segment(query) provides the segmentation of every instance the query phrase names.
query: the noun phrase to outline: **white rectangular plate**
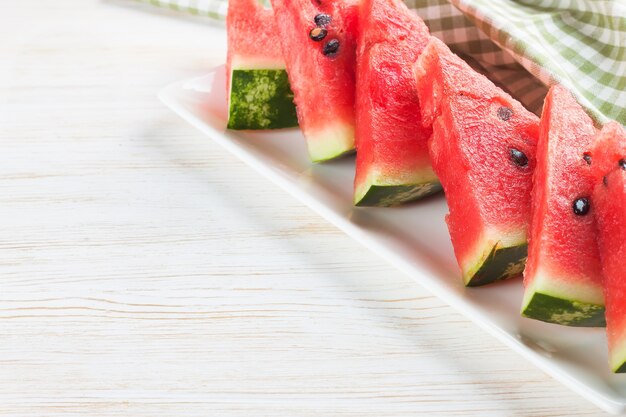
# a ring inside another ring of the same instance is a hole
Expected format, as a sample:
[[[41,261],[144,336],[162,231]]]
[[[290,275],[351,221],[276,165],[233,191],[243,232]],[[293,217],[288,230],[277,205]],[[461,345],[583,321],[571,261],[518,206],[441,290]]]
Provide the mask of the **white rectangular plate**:
[[[352,204],[354,157],[322,164],[313,164],[309,161],[303,137],[298,129],[264,132],[239,132],[226,130],[226,95],[224,67],[218,67],[205,76],[178,82],[164,88],[159,95],[160,99],[176,113],[263,175],[284,189],[332,223],[412,278],[418,283],[555,378],[608,412],[619,413],[626,411],[626,375],[614,375],[609,370],[604,330],[561,327],[523,318],[519,314],[522,296],[521,280],[516,279],[485,287],[469,289],[462,285],[444,220],[447,209],[443,195],[397,208],[355,208]]]

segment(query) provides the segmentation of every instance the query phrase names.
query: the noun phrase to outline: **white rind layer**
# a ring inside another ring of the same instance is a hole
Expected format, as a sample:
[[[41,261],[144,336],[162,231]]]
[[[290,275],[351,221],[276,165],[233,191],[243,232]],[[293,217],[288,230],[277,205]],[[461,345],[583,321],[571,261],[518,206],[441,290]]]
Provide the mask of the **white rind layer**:
[[[243,70],[266,69],[274,70],[275,69],[284,69],[286,68],[284,59],[280,58],[279,59],[257,56],[250,56],[234,55],[231,59],[231,70]]]
[[[346,123],[336,123],[315,131],[307,130],[304,134],[306,138],[308,150],[310,157],[313,162],[319,162],[335,158],[354,150],[354,127]]]
[[[522,307],[522,311],[526,309],[532,298],[535,293],[540,293],[554,297],[580,303],[592,304],[600,306],[604,305],[604,298],[601,286],[590,283],[588,279],[561,277],[557,277],[543,269],[538,267],[531,282],[525,289]]]
[[[612,348],[609,355],[609,363],[611,368],[614,373],[623,365],[626,360],[626,337],[624,337],[620,343]]]

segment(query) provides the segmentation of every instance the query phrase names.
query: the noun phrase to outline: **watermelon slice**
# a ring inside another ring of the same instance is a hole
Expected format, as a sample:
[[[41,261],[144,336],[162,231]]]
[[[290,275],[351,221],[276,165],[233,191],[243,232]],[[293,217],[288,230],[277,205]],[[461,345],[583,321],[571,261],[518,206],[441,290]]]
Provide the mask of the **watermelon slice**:
[[[294,92],[300,126],[306,139],[310,157],[314,161],[323,161],[335,158],[354,150],[354,120],[355,56],[358,9],[356,5],[338,1],[298,0],[271,0],[274,11],[291,86]],[[265,47],[276,47],[274,43]]]
[[[441,187],[431,167],[427,144],[433,129],[423,127],[420,118],[420,108],[416,91],[414,77],[411,67],[428,42],[430,36],[427,28],[421,19],[409,10],[401,0],[365,0],[362,4],[360,33],[357,42],[356,137],[357,149],[354,203],[358,205],[375,205],[382,206],[393,205],[413,200],[440,191]]]
[[[555,86],[550,89],[544,103],[536,156],[537,164],[533,180],[531,234],[529,241],[529,254],[524,276],[525,291],[522,314],[527,317],[563,325],[591,327],[605,325],[601,267],[596,244],[596,226],[590,203],[594,182],[591,172],[589,155],[585,153],[593,142],[596,132],[592,120],[566,89],[560,86]]]
[[[606,300],[606,317],[610,365],[613,372],[626,373],[626,270],[623,265],[626,258],[626,132],[622,126],[616,122],[609,122],[602,130],[596,140],[596,144],[591,153],[593,172],[596,182],[592,198],[592,208],[595,212],[598,229],[598,240],[604,278],[604,292]]]
[[[276,45],[280,42],[272,10],[263,8],[256,0],[229,0],[228,5],[227,25],[228,39],[227,69],[228,107],[228,129],[273,129],[297,126],[297,117],[292,93],[285,68],[285,63],[280,48],[268,48],[267,45]]]
[[[434,37],[430,41],[415,65],[418,94],[424,126],[433,126],[433,134],[430,144],[430,153],[434,171],[440,179],[447,197],[449,209],[447,221],[456,257],[461,269],[464,282],[468,286],[484,285],[498,280],[520,275],[523,270],[527,254],[527,232],[530,216],[530,201],[539,119],[485,77],[472,70],[462,59],[452,53],[445,44]]]

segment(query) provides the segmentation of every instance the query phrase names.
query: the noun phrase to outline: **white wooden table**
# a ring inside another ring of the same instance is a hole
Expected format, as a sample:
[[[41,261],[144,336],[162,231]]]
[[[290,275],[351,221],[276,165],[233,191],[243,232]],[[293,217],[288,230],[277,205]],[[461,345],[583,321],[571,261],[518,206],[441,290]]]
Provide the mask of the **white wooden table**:
[[[406,416],[410,415],[545,416],[601,416],[597,408],[566,389],[370,253],[177,118],[156,100],[158,88],[176,80],[198,74],[225,60],[225,31],[221,28],[102,0],[0,0],[0,416]]]

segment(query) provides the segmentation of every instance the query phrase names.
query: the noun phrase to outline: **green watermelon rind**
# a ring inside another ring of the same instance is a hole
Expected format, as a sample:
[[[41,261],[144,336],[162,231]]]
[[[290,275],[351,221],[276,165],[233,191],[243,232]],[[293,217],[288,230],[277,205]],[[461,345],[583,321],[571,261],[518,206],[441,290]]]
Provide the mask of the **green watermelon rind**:
[[[367,189],[355,195],[355,206],[372,206],[385,207],[403,204],[423,198],[440,192],[442,188],[438,182],[425,182],[427,183],[395,185],[379,185],[371,184]]]
[[[525,290],[521,312],[522,316],[550,323],[574,327],[606,327],[602,288],[579,284],[579,280],[565,279],[557,279],[544,271],[538,270],[532,282]]]
[[[293,100],[293,95],[285,68],[265,69],[251,68],[253,69],[232,69],[229,96],[229,110],[227,128],[235,130],[259,130],[289,128],[298,126],[298,122],[296,110]]]
[[[528,246],[526,239],[519,241],[512,241],[505,243],[498,241],[486,240],[481,247],[485,248],[479,253],[486,254],[479,257],[468,264],[471,266],[462,268],[464,282],[467,287],[473,287],[486,285],[494,282],[511,278],[521,276],[523,272],[527,258]]]
[[[422,175],[416,175],[414,181],[406,181],[403,183],[390,183],[388,178],[386,178],[382,175],[369,175],[367,179],[362,183],[357,185],[354,196],[354,202],[355,206],[378,206],[383,207],[397,205],[420,199],[440,192],[443,188],[430,169]]]
[[[606,323],[604,315],[605,311],[604,306],[595,304],[583,303],[573,300],[566,299],[539,292],[535,292],[527,305],[523,309],[521,314],[525,317],[550,323],[574,327],[605,327]]]

